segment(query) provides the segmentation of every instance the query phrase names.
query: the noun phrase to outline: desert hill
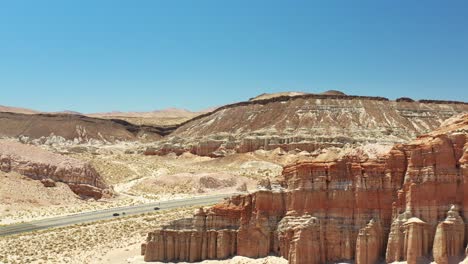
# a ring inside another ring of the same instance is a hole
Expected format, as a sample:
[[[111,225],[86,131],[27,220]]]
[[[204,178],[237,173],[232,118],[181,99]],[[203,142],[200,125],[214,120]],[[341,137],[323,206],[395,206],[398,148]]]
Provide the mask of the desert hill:
[[[167,109],[151,111],[149,112],[122,112],[116,111],[104,113],[97,113],[87,114],[87,116],[92,117],[108,119],[119,119],[124,120],[133,124],[139,125],[162,126],[170,126],[179,124],[184,122],[199,115],[204,113],[204,111],[198,112],[193,112],[185,109],[173,108],[167,108]]]
[[[30,114],[36,114],[41,112],[35,110],[24,108],[16,107],[6,106],[0,105],[0,112],[9,112],[13,113]]]
[[[118,111],[83,114],[83,113],[71,110],[67,110],[51,112],[47,112],[41,111],[18,107],[0,105],[0,112],[5,112],[23,114],[42,114],[61,115],[65,114],[86,116],[95,118],[106,119],[118,119],[123,120],[135,125],[162,126],[173,126],[184,122],[201,114],[215,110],[211,108],[195,112],[189,110],[178,108],[169,108],[145,112],[122,112]]]
[[[321,94],[290,94],[262,95],[249,101],[223,106],[209,113],[203,114],[183,123],[173,132],[155,145],[148,153],[163,154],[171,152],[180,153],[188,151],[200,155],[216,156],[231,152],[248,152],[260,149],[270,150],[280,147],[287,151],[296,149],[310,151],[328,147],[341,147],[347,144],[374,143],[390,144],[407,141],[436,128],[445,120],[456,114],[468,111],[468,104],[461,102],[423,100],[415,101],[405,97],[394,101],[382,97],[348,96],[338,91],[329,91]]]
[[[160,127],[142,126],[134,125],[122,120],[106,119],[101,119],[72,114],[24,114],[4,112],[0,112],[0,136],[16,138],[21,136],[36,139],[43,137],[45,138],[54,136],[63,138],[67,140],[75,140],[78,142],[86,142],[92,139],[104,141],[127,140],[157,140],[167,133],[165,129]]]

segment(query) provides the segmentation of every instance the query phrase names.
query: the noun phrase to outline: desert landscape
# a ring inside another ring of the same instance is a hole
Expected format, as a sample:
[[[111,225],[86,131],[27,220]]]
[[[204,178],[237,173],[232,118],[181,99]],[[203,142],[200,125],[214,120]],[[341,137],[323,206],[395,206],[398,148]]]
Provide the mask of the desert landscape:
[[[4,107],[0,146],[0,228],[103,210],[220,194],[235,196],[212,207],[187,206],[176,209],[118,216],[114,218],[0,237],[0,261],[7,263],[144,263],[148,261],[218,263],[317,263],[351,261],[358,263],[397,262],[419,263],[423,259],[440,263],[462,262],[466,245],[466,176],[465,167],[468,104],[462,102],[401,99],[393,101],[379,97],[349,96],[336,90],[319,94],[285,93],[262,95],[245,102],[224,106],[176,123],[158,126],[70,113],[44,113]],[[438,195],[437,201],[426,197],[431,192]],[[428,241],[417,246],[414,241]]]
[[[21,0],[1,2],[0,13],[0,264],[189,264],[468,264],[468,1],[261,1],[220,1],[212,0],[190,1],[90,1]]]

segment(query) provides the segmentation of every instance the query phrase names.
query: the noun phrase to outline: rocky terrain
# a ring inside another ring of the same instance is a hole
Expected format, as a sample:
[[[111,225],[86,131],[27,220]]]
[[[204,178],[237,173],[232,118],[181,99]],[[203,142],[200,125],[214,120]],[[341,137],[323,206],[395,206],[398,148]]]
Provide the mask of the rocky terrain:
[[[393,261],[410,259],[405,238],[409,224],[420,226],[429,246],[420,250],[425,259],[433,259],[450,251],[448,261],[460,259],[459,242],[439,243],[451,234],[462,232],[459,215],[465,223],[466,203],[460,202],[458,189],[438,184],[435,192],[451,191],[456,197],[442,198],[441,202],[417,204],[407,213],[407,197],[415,195],[411,183],[448,181],[452,185],[452,174],[461,174],[464,166],[455,164],[455,173],[440,164],[452,163],[436,157],[432,168],[427,162],[410,170],[411,152],[438,153],[436,139],[446,135],[453,146],[454,159],[459,160],[461,139],[454,139],[457,133],[466,134],[466,128],[449,117],[455,114],[468,111],[467,103],[440,101],[414,101],[408,98],[391,101],[384,98],[348,96],[338,91],[329,91],[322,94],[289,93],[263,94],[247,101],[200,113],[176,109],[148,112],[116,112],[86,115],[71,111],[46,113],[20,108],[0,107],[0,225],[122,206],[211,194],[261,190],[256,193],[234,198],[223,204],[197,212],[194,219],[177,221],[151,235],[147,244],[148,254],[139,256],[142,237],[152,230],[150,222],[123,229],[117,240],[132,236],[131,244],[118,242],[119,248],[111,251],[114,234],[103,240],[104,233],[96,230],[100,223],[94,223],[84,228],[100,237],[60,229],[24,243],[9,237],[3,241],[20,245],[16,251],[11,246],[0,252],[0,259],[9,263],[40,262],[101,263],[144,263],[144,259],[167,261],[167,243],[164,249],[164,260],[154,251],[158,237],[176,243],[173,249],[199,242],[204,248],[194,255],[191,248],[178,255],[173,250],[173,261],[189,261],[206,259],[203,263],[310,263],[316,260],[303,259],[306,248],[319,241],[320,247],[314,255],[330,261],[373,259],[385,260],[386,251]],[[83,247],[74,246],[67,250],[58,245],[61,241],[78,242],[76,236],[94,242],[93,248],[87,247],[88,254],[80,260],[72,260]],[[43,251],[37,250],[41,237],[47,242],[56,239],[57,244]],[[408,142],[441,124],[442,128],[430,135]],[[105,223],[107,232],[120,222]],[[372,248],[374,236],[379,242],[379,249]],[[437,241],[437,248],[448,249],[440,252],[431,250]],[[93,254],[110,254],[95,260]],[[410,171],[420,176],[406,177]],[[240,246],[239,239],[247,241],[245,246]],[[429,216],[420,214],[429,209]]]
[[[205,156],[223,156],[233,153],[242,153],[254,151],[259,149],[272,150],[279,147],[286,151],[295,150],[311,152],[330,147],[342,147],[348,144],[355,145],[372,143],[387,144],[401,143],[437,128],[444,120],[456,114],[468,111],[468,104],[460,102],[423,100],[415,101],[409,98],[400,98],[395,101],[380,97],[349,96],[337,91],[331,91],[321,94],[296,94],[262,95],[249,101],[223,106],[209,113],[203,114],[183,123],[173,132],[147,149],[146,154],[163,155],[172,152],[179,154],[189,151],[194,154]]]
[[[191,218],[180,219],[150,233],[141,248],[145,261],[199,261],[205,259],[223,259],[236,255],[257,258],[273,254],[288,259],[289,263],[319,263],[345,261],[360,263],[392,262],[405,261],[409,263],[457,263],[463,260],[468,236],[468,164],[468,113],[444,122],[440,128],[408,143],[395,145],[387,154],[372,158],[360,152],[337,156],[329,155],[309,161],[302,161],[286,166],[277,182],[265,184],[264,189],[251,194],[236,196],[207,210],[201,209]],[[407,125],[416,128],[415,124],[423,120],[420,116]],[[433,118],[427,118],[423,124],[436,126]],[[434,108],[442,107],[436,104]]]
[[[89,164],[80,160],[52,153],[37,147],[8,140],[0,140],[0,170],[4,172],[16,172],[36,180],[40,180],[45,187],[55,187],[57,182],[66,183],[72,191],[83,197],[92,197],[98,199],[104,196],[110,196],[112,192],[94,168]]]
[[[90,163],[108,183],[113,185],[115,192],[138,199],[143,198],[152,200],[167,199],[197,195],[220,193],[232,193],[241,190],[255,190],[259,179],[278,176],[283,168],[278,163],[285,163],[296,155],[283,155],[279,156],[272,153],[264,153],[238,154],[218,159],[207,157],[202,157],[187,153],[177,156],[173,155],[163,156],[148,156],[135,153],[131,154],[124,154],[125,149],[119,150],[113,147],[112,154],[94,154],[84,153],[70,154],[70,156]]]

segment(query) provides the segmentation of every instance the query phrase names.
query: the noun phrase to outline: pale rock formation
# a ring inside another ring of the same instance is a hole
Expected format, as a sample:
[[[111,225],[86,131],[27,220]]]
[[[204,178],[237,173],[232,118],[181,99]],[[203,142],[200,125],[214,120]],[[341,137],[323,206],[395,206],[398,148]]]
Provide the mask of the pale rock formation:
[[[14,171],[37,180],[41,180],[45,186],[53,186],[57,182],[62,182],[67,184],[73,192],[84,197],[92,197],[98,199],[104,196],[108,196],[112,194],[112,190],[108,187],[96,170],[89,164],[79,160],[57,154],[52,153],[37,147],[7,140],[0,140],[0,170],[7,172]]]

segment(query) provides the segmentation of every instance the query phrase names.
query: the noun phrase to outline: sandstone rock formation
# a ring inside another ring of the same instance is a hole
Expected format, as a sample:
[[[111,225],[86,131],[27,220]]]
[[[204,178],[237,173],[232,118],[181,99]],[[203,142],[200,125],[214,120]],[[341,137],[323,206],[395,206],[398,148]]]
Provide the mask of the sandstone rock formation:
[[[92,197],[98,199],[104,196],[111,195],[112,192],[92,166],[85,162],[64,156],[52,153],[37,147],[7,140],[0,140],[0,170],[6,172],[14,171],[31,178],[42,181],[45,186],[53,187],[56,182],[62,182],[67,184],[73,192],[84,197]]]
[[[173,132],[150,148],[145,154],[164,155],[171,152],[181,154],[187,151],[204,156],[217,156],[232,152],[246,153],[260,149],[269,150],[280,148],[289,151],[297,149],[311,152],[320,149],[331,147],[341,147],[347,144],[354,145],[373,143],[393,144],[405,142],[438,127],[444,120],[456,114],[468,111],[468,103],[427,100],[416,102],[408,98],[393,101],[380,97],[348,96],[336,91],[330,91],[323,94],[290,94],[286,93],[282,96],[263,95],[246,102],[223,106],[212,112],[198,116],[184,123]]]
[[[438,264],[442,264],[453,263],[455,259],[455,261],[460,261],[459,257],[463,255],[464,251],[465,231],[465,225],[463,220],[459,214],[459,209],[457,206],[453,206],[450,210],[446,219],[438,224],[435,235],[433,249],[434,255],[434,259]]]
[[[411,264],[434,260],[438,263],[451,263],[464,257],[463,249],[467,248],[468,185],[468,113],[449,120],[444,126],[407,144],[398,144],[386,155],[371,159],[357,155],[349,155],[336,160],[301,162],[284,167],[282,176],[278,181],[281,187],[276,186],[247,195],[236,196],[205,211],[201,210],[191,219],[183,219],[148,234],[147,240],[141,247],[146,261],[196,261],[204,259],[221,259],[236,255],[252,257],[262,257],[273,254],[287,258],[290,263],[303,264],[322,263],[353,260],[360,264],[365,263],[404,261]]]

